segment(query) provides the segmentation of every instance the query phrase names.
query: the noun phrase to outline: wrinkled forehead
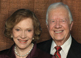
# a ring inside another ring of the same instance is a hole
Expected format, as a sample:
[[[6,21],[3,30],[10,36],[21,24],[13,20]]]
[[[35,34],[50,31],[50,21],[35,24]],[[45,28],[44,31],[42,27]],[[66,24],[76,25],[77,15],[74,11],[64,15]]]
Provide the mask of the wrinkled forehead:
[[[58,7],[60,8],[51,9],[48,14],[48,18],[57,17],[61,17],[62,18],[63,17],[68,18],[69,16],[68,10],[67,9],[63,7]]]

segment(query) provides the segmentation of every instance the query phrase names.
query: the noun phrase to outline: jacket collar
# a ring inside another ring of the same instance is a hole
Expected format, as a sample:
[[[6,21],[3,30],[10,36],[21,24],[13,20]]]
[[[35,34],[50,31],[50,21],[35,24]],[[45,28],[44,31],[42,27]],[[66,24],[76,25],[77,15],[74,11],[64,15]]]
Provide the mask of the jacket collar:
[[[34,46],[32,50],[28,56],[25,58],[37,58],[39,53],[38,54],[38,50],[36,44],[34,44]],[[16,44],[12,45],[12,47],[8,50],[7,55],[6,57],[11,58],[16,58],[14,51],[14,47],[15,45]]]
[[[12,46],[8,51],[7,53],[8,57],[12,58],[16,58],[14,51],[14,48],[15,44],[13,45]]]
[[[67,58],[74,58],[81,57],[80,54],[81,56],[81,44],[79,44],[73,37],[72,40],[71,46],[68,52]],[[49,42],[51,44],[52,40],[51,38]],[[47,47],[49,48],[50,47],[51,49],[51,45],[49,46]],[[50,51],[48,48],[48,52],[50,53]]]
[[[52,41],[54,39],[51,38],[48,42],[47,46],[48,46],[46,50],[49,54],[50,52]]]
[[[77,41],[76,42],[74,38],[72,38],[72,43],[68,53],[67,58],[77,58],[80,54],[81,56],[81,43],[80,45]]]
[[[15,43],[13,46],[12,44],[12,47],[8,50],[7,55],[6,57],[11,58],[16,58],[14,50]],[[38,52],[35,53],[35,52],[37,49],[36,44],[34,44],[34,46],[31,52],[26,58],[31,58],[38,57]]]
[[[39,53],[38,52],[36,44],[34,44],[34,46],[31,52],[26,58],[37,58]]]

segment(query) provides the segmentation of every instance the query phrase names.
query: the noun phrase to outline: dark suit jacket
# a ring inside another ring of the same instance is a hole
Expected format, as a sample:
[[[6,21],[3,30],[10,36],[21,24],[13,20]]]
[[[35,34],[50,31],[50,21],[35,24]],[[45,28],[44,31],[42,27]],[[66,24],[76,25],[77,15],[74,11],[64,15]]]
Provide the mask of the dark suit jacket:
[[[25,58],[51,58],[51,55],[42,51],[36,47],[36,43],[34,46],[34,47],[31,52],[28,56],[28,57]],[[0,51],[0,58],[16,58],[14,51],[14,44],[11,48],[6,50]]]
[[[81,58],[81,44],[77,42],[72,38],[72,43],[70,48],[68,52],[67,58]],[[45,41],[37,44],[37,47],[42,50],[48,53],[50,53],[51,43],[52,43],[52,39]]]

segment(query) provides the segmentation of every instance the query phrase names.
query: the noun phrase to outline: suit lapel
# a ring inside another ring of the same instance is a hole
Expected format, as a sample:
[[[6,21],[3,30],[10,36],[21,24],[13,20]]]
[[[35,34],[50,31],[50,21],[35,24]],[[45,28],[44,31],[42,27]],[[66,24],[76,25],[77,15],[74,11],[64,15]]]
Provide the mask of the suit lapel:
[[[81,44],[79,44],[73,37],[72,40],[71,46],[68,52],[67,58],[81,58]],[[51,43],[52,43],[52,39],[51,38],[49,42],[50,45],[47,47],[49,48],[48,51],[50,54]]]
[[[51,38],[48,40],[37,44],[37,48],[38,48],[45,52],[50,53],[51,43],[52,43],[52,39]]]
[[[52,40],[51,38],[47,43],[45,49],[47,52],[48,53],[50,53],[51,46]]]
[[[51,46],[52,40],[51,38],[50,40],[48,40],[44,46],[46,46],[44,48],[45,52],[50,53]]]
[[[68,53],[67,58],[77,58],[78,56],[79,51],[77,51],[78,44],[72,37],[72,43]]]

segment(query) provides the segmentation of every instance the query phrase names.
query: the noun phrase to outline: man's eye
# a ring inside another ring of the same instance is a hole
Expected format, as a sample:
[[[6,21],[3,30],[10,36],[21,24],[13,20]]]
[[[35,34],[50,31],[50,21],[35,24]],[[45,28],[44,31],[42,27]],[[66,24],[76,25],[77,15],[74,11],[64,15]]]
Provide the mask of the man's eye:
[[[62,22],[65,22],[65,20],[62,20]]]
[[[56,21],[51,21],[54,22]]]

